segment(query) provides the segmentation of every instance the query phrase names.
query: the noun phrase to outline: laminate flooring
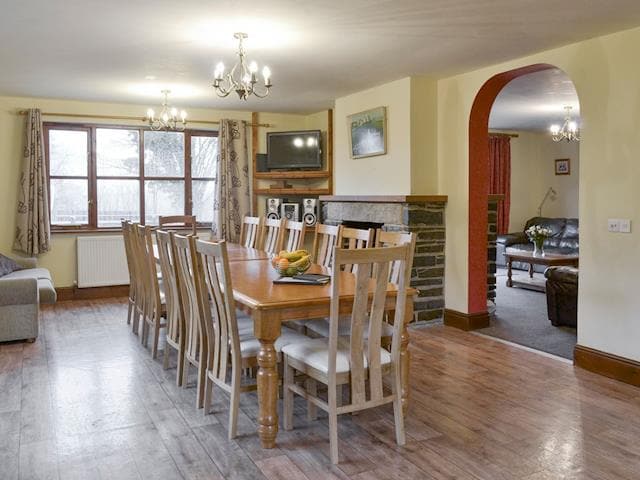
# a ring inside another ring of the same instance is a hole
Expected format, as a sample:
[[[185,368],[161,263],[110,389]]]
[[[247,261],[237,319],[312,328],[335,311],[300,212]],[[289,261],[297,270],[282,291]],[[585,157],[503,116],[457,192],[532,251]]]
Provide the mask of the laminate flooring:
[[[412,377],[411,404],[407,422],[407,446],[395,445],[391,406],[339,418],[340,465],[330,465],[326,415],[308,423],[304,403],[297,398],[293,432],[279,431],[277,449],[262,450],[256,432],[257,400],[255,393],[242,395],[238,439],[227,440],[228,398],[216,389],[212,414],[206,416],[195,408],[195,378],[186,390],[175,385],[175,355],[169,370],[162,370],[161,356],[154,361],[125,322],[126,305],[122,299],[81,302],[62,302],[42,310],[41,335],[34,344],[20,342],[0,344],[0,478],[5,479],[336,479],[517,479],[528,480],[573,479],[640,479],[640,390],[572,367],[566,363],[448,327],[436,326],[411,330]]]

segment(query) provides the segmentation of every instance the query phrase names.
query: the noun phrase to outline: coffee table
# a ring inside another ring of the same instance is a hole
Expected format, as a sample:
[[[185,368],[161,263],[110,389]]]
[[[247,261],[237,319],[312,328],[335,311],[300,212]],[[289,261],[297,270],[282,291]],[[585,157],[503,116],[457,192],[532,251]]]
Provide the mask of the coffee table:
[[[553,266],[573,266],[578,267],[579,263],[579,255],[545,254],[542,256],[534,256],[532,252],[522,251],[506,251],[505,256],[507,263],[507,287],[519,286],[520,287],[545,292],[545,282],[537,282],[533,279],[534,265],[543,265],[548,267]],[[518,261],[529,264],[529,278],[527,281],[515,280],[512,277],[512,261]]]

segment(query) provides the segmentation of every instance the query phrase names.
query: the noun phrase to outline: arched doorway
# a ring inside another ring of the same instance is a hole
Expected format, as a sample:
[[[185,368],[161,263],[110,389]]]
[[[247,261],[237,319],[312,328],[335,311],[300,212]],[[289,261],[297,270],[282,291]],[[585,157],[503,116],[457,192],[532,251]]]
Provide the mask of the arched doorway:
[[[475,98],[471,110],[469,122],[469,199],[468,264],[468,311],[470,315],[478,315],[487,316],[487,270],[488,266],[487,251],[489,176],[489,117],[494,102],[499,93],[509,82],[521,76],[550,69],[557,68],[552,65],[546,64],[535,64],[498,74],[489,79],[481,88]]]

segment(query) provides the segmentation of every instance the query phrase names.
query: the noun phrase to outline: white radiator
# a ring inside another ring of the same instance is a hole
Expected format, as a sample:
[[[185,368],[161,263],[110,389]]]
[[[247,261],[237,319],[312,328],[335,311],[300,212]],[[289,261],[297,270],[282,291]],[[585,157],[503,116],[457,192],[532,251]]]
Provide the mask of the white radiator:
[[[77,241],[77,275],[79,288],[119,285],[129,284],[129,277],[123,238],[123,236],[100,236],[90,237],[78,236]]]

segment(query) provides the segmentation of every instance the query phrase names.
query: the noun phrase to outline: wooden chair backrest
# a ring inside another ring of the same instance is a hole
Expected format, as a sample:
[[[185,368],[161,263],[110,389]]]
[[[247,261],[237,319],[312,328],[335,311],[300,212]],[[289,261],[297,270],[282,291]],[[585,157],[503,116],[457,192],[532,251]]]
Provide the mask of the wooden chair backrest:
[[[178,286],[182,303],[185,335],[185,355],[194,360],[199,359],[202,353],[201,348],[206,339],[203,334],[198,303],[198,299],[196,283],[194,271],[195,267],[195,259],[193,253],[195,251],[192,247],[195,241],[195,236],[182,236],[171,232],[171,237],[175,259]]]
[[[317,223],[312,251],[312,260],[317,264],[329,268],[332,266],[333,257],[337,244],[341,228],[340,226],[328,225]]]
[[[373,247],[374,229],[359,229],[343,226],[340,230],[340,234],[338,238],[338,247],[351,250],[356,249],[369,248]],[[355,273],[356,265],[345,265],[342,267],[345,271]]]
[[[140,273],[141,280],[140,282],[141,288],[144,293],[146,305],[146,313],[148,317],[158,313],[161,308],[160,290],[158,280],[157,269],[153,246],[152,234],[153,228],[148,226],[137,225],[135,230],[137,242],[137,267]]]
[[[245,216],[241,227],[240,240],[240,244],[249,248],[258,248],[260,244],[261,240],[260,236],[262,232],[262,225],[264,221],[264,217],[253,217]]]
[[[284,249],[288,251],[293,251],[298,250],[303,248],[304,244],[306,229],[306,225],[304,222],[300,222],[288,221],[286,224],[286,234],[287,238],[284,244]]]
[[[135,264],[132,247],[132,241],[131,237],[132,223],[127,220],[122,220],[123,243],[125,248],[126,260],[129,274],[131,291],[135,293],[136,283]]]
[[[264,219],[262,230],[260,248],[270,254],[278,254],[283,248],[284,238],[284,234],[287,222],[286,217],[281,219]]]
[[[197,223],[196,216],[192,215],[175,215],[171,216],[159,216],[159,228],[168,227],[191,227],[192,233],[193,235],[197,235]]]
[[[166,330],[166,336],[177,345],[182,337],[184,339],[184,329],[182,301],[179,290],[177,276],[176,272],[175,257],[171,240],[171,233],[163,230],[157,230],[156,235],[159,260],[163,282],[165,296],[167,325]]]
[[[350,322],[351,332],[349,339],[350,349],[351,404],[365,406],[370,403],[374,405],[383,399],[383,374],[381,366],[381,331],[385,308],[390,267],[395,261],[400,263],[400,278],[397,289],[391,348],[391,365],[395,373],[399,375],[400,348],[401,334],[406,308],[406,290],[409,280],[410,245],[404,245],[399,247],[371,248],[350,250],[338,248],[335,253],[331,287],[330,325],[329,340],[329,389],[336,387],[336,360],[339,332],[341,267],[348,265],[356,265],[355,282],[355,294]],[[366,356],[368,367],[364,367],[364,357]],[[369,380],[369,391],[366,390],[366,380]],[[364,334],[368,327],[368,335]]]
[[[232,374],[238,376],[237,381],[241,373],[241,358],[240,343],[227,253],[226,242],[222,241],[216,243],[200,240],[196,240],[194,245],[196,281],[198,291],[199,307],[203,325],[206,330],[207,347],[207,370],[222,382],[227,383],[226,379],[230,360],[231,358]]]
[[[376,241],[375,246],[379,248],[384,247],[393,247],[403,245],[410,245],[411,253],[409,264],[411,269],[415,252],[416,234],[414,233],[389,232],[378,229],[375,236]],[[389,281],[396,284],[399,282],[400,270],[399,262],[395,262],[391,268]]]

